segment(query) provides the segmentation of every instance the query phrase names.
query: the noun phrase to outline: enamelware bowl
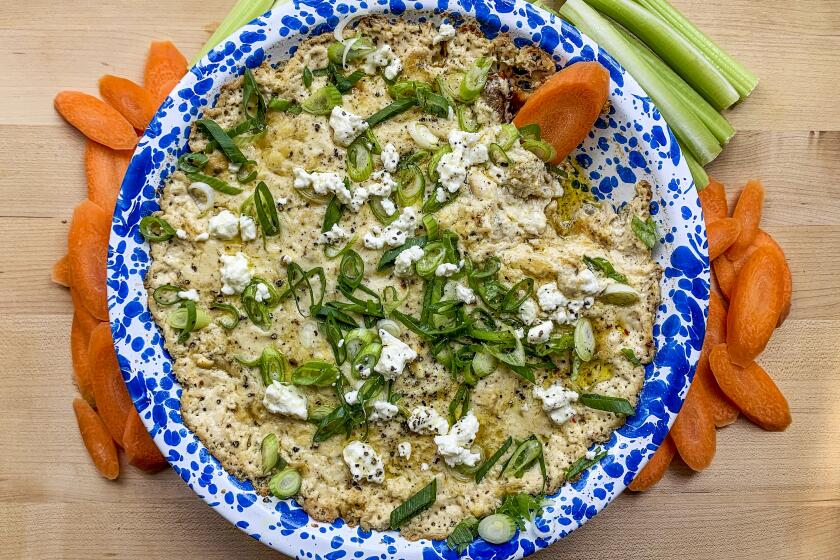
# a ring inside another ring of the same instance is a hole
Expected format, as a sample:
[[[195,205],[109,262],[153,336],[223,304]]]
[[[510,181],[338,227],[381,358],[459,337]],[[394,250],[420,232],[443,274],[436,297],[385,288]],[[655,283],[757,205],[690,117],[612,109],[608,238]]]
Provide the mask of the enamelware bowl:
[[[662,302],[659,307],[653,333],[657,350],[655,361],[646,368],[646,380],[636,412],[605,446],[607,457],[549,498],[544,514],[507,544],[495,546],[478,539],[465,554],[473,558],[515,559],[555,543],[598,513],[624,489],[666,436],[688,388],[704,336],[709,287],[709,272],[705,230],[694,184],[672,133],[644,91],[611,57],[573,27],[545,11],[519,0],[394,0],[369,3],[363,0],[296,0],[246,25],[200,61],[178,85],[154,118],[138,146],[124,182],[113,220],[108,263],[108,295],[111,323],[122,372],[135,405],[150,433],[176,472],[207,503],[237,527],[276,550],[297,558],[372,558],[429,559],[458,557],[441,541],[408,541],[395,532],[366,532],[338,520],[326,524],[311,519],[295,501],[259,497],[250,483],[229,475],[183,422],[180,412],[180,389],[161,335],[149,312],[143,279],[149,265],[149,248],[137,229],[140,218],[158,209],[158,189],[175,169],[177,156],[186,150],[190,126],[214,102],[222,85],[252,66],[285,61],[304,38],[323,32],[331,32],[339,23],[362,14],[388,14],[412,20],[442,21],[449,14],[478,19],[486,36],[509,32],[519,44],[533,42],[552,54],[559,68],[579,60],[597,60],[609,69],[612,78],[609,116],[600,119],[573,157],[587,173],[595,196],[618,206],[632,198],[636,181],[646,179],[655,187],[651,209],[660,238],[653,255],[664,270],[661,284]]]

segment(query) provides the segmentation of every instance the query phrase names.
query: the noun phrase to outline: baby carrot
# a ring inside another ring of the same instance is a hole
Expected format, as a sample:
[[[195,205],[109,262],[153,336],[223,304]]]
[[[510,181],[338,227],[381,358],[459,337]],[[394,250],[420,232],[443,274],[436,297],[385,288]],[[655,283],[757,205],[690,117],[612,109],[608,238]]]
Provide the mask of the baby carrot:
[[[68,258],[66,254],[59,259],[59,260],[55,262],[51,271],[51,281],[65,287],[70,287],[70,282]]]
[[[167,462],[153,441],[136,410],[132,407],[128,414],[122,442],[130,464],[146,472],[156,472],[167,466]]]
[[[68,234],[68,267],[78,299],[95,318],[104,321],[108,319],[106,283],[106,266],[109,234],[110,230],[110,214],[97,205],[88,200],[83,200],[74,210]]]
[[[132,156],[132,152],[113,150],[96,142],[88,141],[85,148],[85,173],[87,181],[88,198],[103,209],[110,215],[114,212],[115,205],[124,176]]]
[[[725,255],[721,255],[711,263],[714,271],[714,277],[718,287],[723,295],[728,299],[731,297],[731,292],[735,282],[736,274],[733,264]]]

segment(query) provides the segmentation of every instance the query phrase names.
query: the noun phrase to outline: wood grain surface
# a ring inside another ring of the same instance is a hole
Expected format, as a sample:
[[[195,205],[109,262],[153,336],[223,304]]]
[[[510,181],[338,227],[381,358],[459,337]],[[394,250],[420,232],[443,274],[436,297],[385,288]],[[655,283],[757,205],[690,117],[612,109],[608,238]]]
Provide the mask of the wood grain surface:
[[[678,465],[647,495],[623,495],[581,530],[533,558],[552,559],[634,558],[835,560],[840,558],[840,230],[840,3],[836,0],[675,0],[679,7],[762,78],[758,91],[730,115],[740,133],[710,171],[728,185],[733,196],[748,177],[763,178],[768,192],[764,227],[779,239],[791,261],[795,289],[792,315],[760,360],[790,399],[794,422],[786,433],[768,434],[742,420],[718,432],[718,456],[709,470],[697,475]],[[0,558],[193,558],[212,559],[281,557],[227,523],[194,495],[171,470],[149,477],[127,466],[116,484],[98,477],[85,453],[73,419],[69,334],[71,307],[68,292],[49,283],[49,267],[63,253],[71,209],[85,194],[81,137],[52,111],[52,97],[62,88],[95,92],[98,77],[107,72],[139,80],[150,40],[171,37],[189,56],[231,5],[233,0],[34,0],[0,3],[0,201],[0,495]]]

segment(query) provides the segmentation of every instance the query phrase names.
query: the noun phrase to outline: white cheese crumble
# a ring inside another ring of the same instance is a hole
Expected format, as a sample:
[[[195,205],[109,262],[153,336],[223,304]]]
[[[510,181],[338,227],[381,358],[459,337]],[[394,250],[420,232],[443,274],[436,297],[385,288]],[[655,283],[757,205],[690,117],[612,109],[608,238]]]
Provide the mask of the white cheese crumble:
[[[421,471],[427,471],[431,468],[430,467],[426,462],[422,463],[420,467]]]
[[[239,225],[240,235],[243,242],[251,241],[257,239],[257,228],[254,219],[246,215],[240,215],[239,220]]]
[[[480,144],[476,145],[481,135],[477,133],[472,133],[455,130],[449,133],[448,138],[452,151],[442,156],[436,168],[440,178],[440,183],[450,194],[458,191],[465,182],[468,168],[488,161],[488,154],[487,147]]]
[[[587,450],[584,456],[585,459],[590,461],[594,459],[598,455],[597,451],[593,449],[594,450]]]
[[[404,277],[410,276],[413,272],[413,264],[421,259],[424,254],[423,248],[418,246],[412,246],[399,253],[395,260],[394,265],[395,272],[397,276]]]
[[[579,396],[577,392],[565,389],[561,384],[555,383],[545,390],[540,387],[535,387],[533,391],[534,397],[542,400],[542,407],[552,421],[557,424],[563,424],[576,414],[570,403],[576,402]]]
[[[209,238],[209,233],[205,232],[204,232],[200,234],[199,234],[195,237],[195,241],[199,242],[203,242],[208,240]]]
[[[387,216],[393,216],[396,212],[396,206],[393,201],[388,198],[383,198],[380,202],[381,207]]]
[[[425,435],[430,435],[435,434],[442,435],[447,433],[449,429],[448,421],[440,415],[435,409],[425,406],[419,406],[413,409],[407,423],[410,430],[418,434]]]
[[[400,156],[395,146],[391,143],[387,143],[383,148],[380,156],[385,170],[390,173],[394,173],[396,170],[399,162]]]
[[[239,233],[239,219],[230,211],[225,209],[218,214],[210,218],[208,224],[208,229],[210,234],[217,238],[227,240],[231,239]]]
[[[576,285],[579,291],[588,296],[593,296],[598,294],[603,290],[603,286],[601,282],[589,268],[584,268],[577,273],[575,280]]]
[[[372,410],[368,417],[371,422],[386,420],[393,418],[398,414],[399,408],[395,405],[384,400],[377,400],[372,403]]]
[[[470,411],[450,428],[447,434],[436,436],[434,441],[438,449],[438,453],[444,460],[448,466],[453,467],[460,465],[474,466],[480,458],[480,454],[472,452],[470,448],[474,441],[480,425],[474,414]]]
[[[222,285],[222,293],[226,295],[231,295],[242,292],[250,282],[252,278],[251,272],[249,271],[247,258],[241,252],[237,252],[236,255],[221,255],[220,258],[222,265],[220,269]]]
[[[533,299],[527,299],[521,304],[518,312],[520,320],[527,325],[531,325],[535,323],[537,319],[537,306]]]
[[[472,289],[462,283],[458,282],[455,287],[455,296],[457,300],[462,302],[466,304],[474,304],[477,300],[475,293]]]
[[[461,269],[463,265],[463,260],[459,264],[449,263],[443,263],[437,266],[435,271],[435,275],[439,277],[450,277],[458,273]]]
[[[391,194],[391,193],[397,186],[396,182],[388,171],[379,170],[372,173],[371,178],[372,182],[367,187],[368,193],[373,196],[385,197]]]
[[[322,233],[316,242],[317,244],[334,245],[350,238],[351,237],[351,233],[337,224],[333,224],[330,230]]]
[[[176,237],[180,239],[187,239],[187,235],[184,229],[178,228],[175,233],[176,233]]]
[[[350,204],[352,196],[349,190],[345,185],[342,177],[335,173],[329,172],[317,172],[309,173],[300,168],[295,168],[293,186],[297,189],[303,189],[311,187],[315,194],[324,195],[331,194],[335,194],[339,201],[344,204]]]
[[[437,45],[439,43],[448,41],[454,38],[456,30],[451,24],[447,23],[442,23],[439,27],[437,32],[433,39],[433,45]]]
[[[373,226],[370,231],[363,236],[363,242],[365,246],[370,249],[381,249],[386,245],[393,247],[399,246],[405,243],[407,237],[415,232],[419,219],[416,211],[413,207],[408,207],[403,210],[401,214],[394,222],[382,229],[377,226]]]
[[[555,283],[550,283],[542,286],[538,289],[537,294],[540,308],[545,312],[551,314],[551,319],[559,324],[567,324],[572,322],[578,318],[583,310],[589,308],[594,304],[594,300],[591,296],[578,300],[574,299],[570,300],[563,293],[559,291]]]
[[[188,289],[190,290],[181,291],[177,292],[177,296],[182,299],[189,300],[196,302],[200,301],[199,300],[199,295],[196,289]]]
[[[375,483],[380,484],[384,481],[384,464],[382,459],[379,455],[370,445],[354,440],[347,445],[343,451],[343,459],[348,466],[352,477],[355,482],[364,480]]]
[[[295,417],[306,421],[308,415],[307,408],[307,401],[306,396],[299,391],[294,385],[275,381],[266,388],[263,404],[268,411],[272,413]]]
[[[407,363],[415,360],[418,356],[416,352],[406,344],[383,329],[379,329],[379,335],[382,345],[380,356],[378,361],[373,370],[381,374],[387,379],[394,379],[402,373]]]
[[[384,68],[383,75],[387,80],[394,80],[402,69],[402,63],[399,57],[395,55],[390,45],[384,44],[366,56],[363,68],[366,74],[375,74],[378,68]]]
[[[255,301],[259,302],[263,302],[269,300],[271,296],[270,292],[267,286],[263,283],[259,283],[256,287],[254,297]]]
[[[398,452],[399,456],[406,459],[410,459],[412,448],[411,443],[406,441],[398,443]]]
[[[344,398],[348,405],[349,404],[356,404],[358,401],[358,390],[354,390],[348,392],[344,394]]]
[[[332,110],[329,120],[329,124],[333,130],[333,137],[336,143],[345,147],[368,129],[369,125],[362,117],[347,111],[340,107],[336,106]]]
[[[545,312],[549,313],[556,310],[558,307],[565,306],[568,301],[566,297],[558,289],[556,283],[549,283],[539,287],[537,291],[537,296],[540,308]]]
[[[287,266],[292,263],[292,258],[288,255],[283,255],[280,260],[282,264]]]
[[[547,342],[553,329],[553,325],[552,321],[544,321],[528,330],[527,337],[528,342],[532,344]]]

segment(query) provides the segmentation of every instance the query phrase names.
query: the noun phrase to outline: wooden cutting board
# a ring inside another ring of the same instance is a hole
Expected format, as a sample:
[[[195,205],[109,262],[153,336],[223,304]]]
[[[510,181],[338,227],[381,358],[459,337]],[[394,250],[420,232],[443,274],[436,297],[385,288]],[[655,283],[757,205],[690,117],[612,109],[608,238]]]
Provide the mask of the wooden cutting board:
[[[71,88],[94,92],[100,75],[113,72],[139,81],[149,41],[171,37],[189,56],[206,39],[210,27],[232,6],[232,0],[62,0],[35,0],[0,4],[0,165],[0,460],[0,558],[279,558],[276,554],[233,527],[198,499],[171,470],[149,477],[127,466],[118,483],[97,476],[80,442],[71,409],[73,392],[68,342],[71,313],[69,294],[48,281],[50,266],[64,252],[68,218],[74,205],[85,195],[81,137],[51,110],[56,91]],[[675,0],[678,6],[762,78],[757,93],[729,115],[740,133],[710,171],[729,186],[733,196],[748,177],[763,178],[768,191],[764,225],[783,245],[793,269],[795,293],[792,315],[761,360],[789,398],[795,422],[785,434],[768,434],[742,420],[718,432],[717,459],[708,471],[697,475],[677,465],[655,489],[644,495],[625,495],[571,537],[534,557],[544,559],[673,558],[840,559],[840,107],[840,3],[836,0]]]

